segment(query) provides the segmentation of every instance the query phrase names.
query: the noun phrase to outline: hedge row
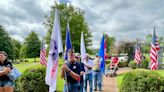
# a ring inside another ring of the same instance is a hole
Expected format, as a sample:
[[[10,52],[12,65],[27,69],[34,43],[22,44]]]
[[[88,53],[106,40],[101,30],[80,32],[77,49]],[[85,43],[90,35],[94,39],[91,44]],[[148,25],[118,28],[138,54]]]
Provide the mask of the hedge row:
[[[121,87],[120,91],[123,92],[164,92],[164,77],[163,77],[157,73],[153,71],[143,70],[137,70],[129,72],[124,76],[122,83],[121,82]]]
[[[44,67],[37,67],[35,68],[27,69],[21,76],[20,78],[16,80],[15,85],[15,87],[14,92],[48,92],[48,87],[45,83],[45,78],[46,68]]]
[[[135,61],[133,61],[129,62],[129,64],[128,67],[129,65],[132,69],[136,69],[138,66],[138,68],[142,68],[147,69],[148,67],[148,63],[150,62],[146,59],[144,59],[144,61],[143,59],[139,65],[137,65]]]

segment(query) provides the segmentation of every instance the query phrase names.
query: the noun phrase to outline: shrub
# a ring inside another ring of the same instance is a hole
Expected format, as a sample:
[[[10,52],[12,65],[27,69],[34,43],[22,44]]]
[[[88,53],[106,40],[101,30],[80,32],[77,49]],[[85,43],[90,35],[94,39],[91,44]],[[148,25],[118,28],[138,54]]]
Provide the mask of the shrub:
[[[153,71],[143,70],[136,70],[129,72],[126,74],[125,75],[123,78],[123,80],[121,84],[121,90],[119,91],[124,92],[164,92],[164,77],[163,77],[157,73]]]
[[[148,67],[148,61],[149,60],[145,59],[141,62],[140,67],[141,68],[143,68],[147,69]]]
[[[111,61],[112,60],[106,60],[106,64],[109,65]]]
[[[128,66],[128,62],[126,61],[124,62],[119,62],[118,67],[127,67]]]
[[[46,68],[42,67],[37,67],[35,68],[27,69],[17,81],[16,79],[16,83],[15,92],[48,92],[48,87],[45,83],[45,78]]]
[[[130,63],[129,61],[129,65],[132,69],[136,69],[137,65],[136,62],[132,61]]]

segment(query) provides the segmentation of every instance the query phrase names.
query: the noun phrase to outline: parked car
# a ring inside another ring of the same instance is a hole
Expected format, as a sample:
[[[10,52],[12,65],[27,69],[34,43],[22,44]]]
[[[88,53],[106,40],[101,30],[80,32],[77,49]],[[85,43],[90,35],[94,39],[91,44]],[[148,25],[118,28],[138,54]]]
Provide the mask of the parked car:
[[[128,60],[128,56],[124,55],[120,54],[122,55],[118,55],[119,61],[127,61]]]

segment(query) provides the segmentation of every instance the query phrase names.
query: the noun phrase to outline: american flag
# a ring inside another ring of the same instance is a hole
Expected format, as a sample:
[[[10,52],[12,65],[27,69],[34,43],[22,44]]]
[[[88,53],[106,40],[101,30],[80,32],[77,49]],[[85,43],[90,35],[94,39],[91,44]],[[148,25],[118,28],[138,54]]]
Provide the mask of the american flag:
[[[152,39],[151,48],[150,53],[151,65],[150,66],[151,70],[156,70],[158,66],[158,50],[160,50],[160,48],[159,44],[157,40],[157,37],[155,31],[155,27],[154,29],[154,33]]]
[[[135,60],[137,64],[140,64],[142,59],[141,54],[140,47],[138,45],[135,51]]]
[[[44,40],[41,45],[40,56],[40,64],[43,66],[47,66],[46,56],[46,52]]]

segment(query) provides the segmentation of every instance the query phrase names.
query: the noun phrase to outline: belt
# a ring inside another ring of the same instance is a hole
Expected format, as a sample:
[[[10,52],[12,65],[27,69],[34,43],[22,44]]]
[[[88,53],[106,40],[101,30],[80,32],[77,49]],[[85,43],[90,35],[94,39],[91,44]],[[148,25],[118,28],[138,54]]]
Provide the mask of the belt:
[[[94,70],[92,71],[99,72],[100,72],[100,70]]]

